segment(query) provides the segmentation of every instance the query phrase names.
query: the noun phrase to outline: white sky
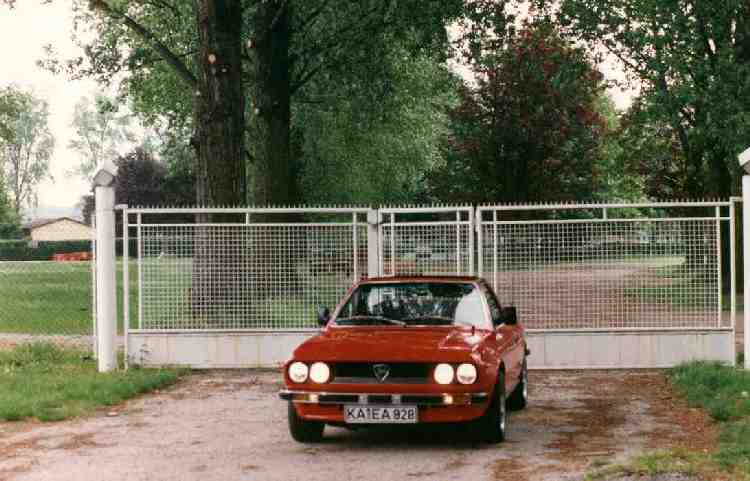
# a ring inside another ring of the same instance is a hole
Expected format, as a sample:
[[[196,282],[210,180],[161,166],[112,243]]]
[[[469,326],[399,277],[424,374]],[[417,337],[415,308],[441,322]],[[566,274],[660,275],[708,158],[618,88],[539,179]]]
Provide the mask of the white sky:
[[[57,143],[50,163],[53,180],[43,182],[38,189],[40,206],[68,207],[76,204],[89,189],[87,183],[79,178],[70,178],[65,174],[78,163],[77,154],[66,148],[75,131],[70,127],[75,103],[83,96],[90,95],[97,89],[93,81],[71,81],[64,75],[54,75],[36,66],[36,61],[43,57],[43,45],[53,44],[63,58],[73,57],[80,52],[71,40],[72,20],[70,5],[67,1],[58,1],[42,6],[38,0],[21,0],[16,2],[16,8],[12,10],[0,5],[0,87],[13,83],[27,89],[32,89],[36,95],[49,103],[50,114],[49,127]]]
[[[81,53],[72,40],[71,35],[73,25],[70,4],[66,1],[57,1],[43,6],[39,0],[17,0],[15,10],[10,10],[6,7],[0,7],[0,87],[10,84],[15,84],[34,91],[36,95],[48,101],[50,110],[50,128],[57,143],[51,161],[51,173],[54,179],[43,182],[38,189],[40,207],[69,207],[75,205],[89,190],[89,186],[83,179],[66,175],[78,162],[78,155],[67,147],[70,140],[75,134],[71,125],[75,103],[83,96],[91,97],[98,86],[91,80],[70,81],[64,74],[55,75],[38,67],[35,62],[43,57],[43,46],[53,44],[62,59],[71,58]],[[634,93],[612,90],[612,95],[618,108],[626,108]],[[621,78],[623,74],[614,67],[605,69],[605,76],[612,78]]]

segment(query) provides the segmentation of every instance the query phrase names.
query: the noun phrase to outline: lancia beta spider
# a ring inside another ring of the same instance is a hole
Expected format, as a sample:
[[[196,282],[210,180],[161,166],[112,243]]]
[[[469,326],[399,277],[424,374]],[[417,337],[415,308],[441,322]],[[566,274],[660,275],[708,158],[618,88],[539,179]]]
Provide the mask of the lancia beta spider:
[[[523,409],[527,402],[527,349],[523,329],[512,306],[501,306],[491,288],[479,277],[390,277],[363,280],[352,288],[332,314],[324,307],[317,313],[323,331],[299,346],[283,367],[285,387],[280,393],[281,399],[288,401],[288,422],[291,435],[298,442],[314,442],[322,439],[325,424],[349,427],[380,424],[467,423],[477,440],[495,443],[503,441],[506,435],[507,409]]]

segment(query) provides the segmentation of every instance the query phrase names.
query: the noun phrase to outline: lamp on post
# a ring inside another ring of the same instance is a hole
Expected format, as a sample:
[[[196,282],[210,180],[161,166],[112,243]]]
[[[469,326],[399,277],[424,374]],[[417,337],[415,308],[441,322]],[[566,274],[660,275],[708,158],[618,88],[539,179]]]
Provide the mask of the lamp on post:
[[[750,370],[750,174],[750,147],[738,156],[739,163],[745,172],[742,178],[743,230],[742,240],[743,250],[743,290],[744,306],[743,310],[744,328],[744,368]]]
[[[115,202],[114,182],[117,174],[117,168],[111,161],[104,161],[97,169],[92,181],[95,192],[96,218],[96,330],[97,340],[96,344],[98,365],[98,372],[106,372],[116,369],[116,329],[117,309],[116,305],[115,232],[114,206]]]

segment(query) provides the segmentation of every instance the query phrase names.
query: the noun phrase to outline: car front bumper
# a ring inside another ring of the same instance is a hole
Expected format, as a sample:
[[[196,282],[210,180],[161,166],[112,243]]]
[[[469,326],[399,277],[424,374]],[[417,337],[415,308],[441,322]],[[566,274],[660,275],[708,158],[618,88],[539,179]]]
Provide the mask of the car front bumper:
[[[418,420],[425,423],[446,422],[463,422],[478,418],[486,411],[489,401],[489,394],[483,392],[473,393],[347,393],[282,390],[279,394],[280,399],[292,402],[299,416],[306,420],[334,423],[344,423],[344,405],[357,405],[361,406],[372,405],[390,405],[394,406],[405,405],[417,406],[419,415]]]

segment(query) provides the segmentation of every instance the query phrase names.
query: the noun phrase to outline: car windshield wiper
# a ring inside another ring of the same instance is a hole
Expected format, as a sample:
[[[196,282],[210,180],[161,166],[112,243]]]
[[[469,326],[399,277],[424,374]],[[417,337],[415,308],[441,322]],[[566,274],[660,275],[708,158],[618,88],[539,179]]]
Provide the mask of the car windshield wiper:
[[[337,319],[336,322],[345,321],[366,321],[371,320],[380,321],[391,324],[402,326],[406,326],[408,324],[406,322],[394,319],[392,319],[380,316],[359,315],[355,316],[347,317]]]

